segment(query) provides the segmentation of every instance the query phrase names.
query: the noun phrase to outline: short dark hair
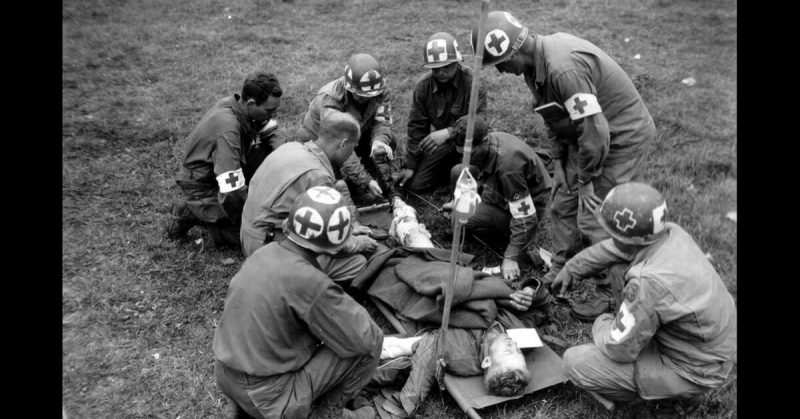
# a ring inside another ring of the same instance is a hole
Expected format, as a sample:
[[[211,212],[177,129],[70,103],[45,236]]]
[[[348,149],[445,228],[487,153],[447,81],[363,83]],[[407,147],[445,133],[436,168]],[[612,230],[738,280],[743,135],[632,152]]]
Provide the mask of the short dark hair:
[[[519,394],[529,383],[531,379],[529,371],[525,370],[522,371],[513,369],[510,369],[499,372],[490,374],[485,378],[488,393],[503,396],[513,396]]]
[[[466,141],[466,133],[468,117],[465,115],[458,119],[452,127],[451,130],[451,138],[456,146],[462,147]],[[488,127],[482,117],[476,116],[475,115],[473,137],[473,145],[478,145],[483,143],[488,134]]]
[[[276,76],[263,70],[256,70],[248,75],[245,80],[242,88],[241,95],[245,102],[251,98],[255,100],[257,104],[261,104],[268,99],[269,96],[282,97],[282,90]]]

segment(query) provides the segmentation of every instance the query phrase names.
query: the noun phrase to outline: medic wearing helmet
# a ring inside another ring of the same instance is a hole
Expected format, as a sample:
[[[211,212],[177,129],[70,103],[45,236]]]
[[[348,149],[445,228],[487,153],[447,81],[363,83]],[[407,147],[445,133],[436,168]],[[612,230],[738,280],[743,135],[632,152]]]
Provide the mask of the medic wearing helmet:
[[[582,248],[583,237],[593,244],[609,236],[596,220],[593,213],[611,188],[619,184],[640,179],[641,166],[656,133],[654,122],[636,88],[624,70],[604,52],[588,41],[565,33],[542,35],[531,32],[507,11],[489,12],[485,29],[483,66],[496,66],[499,72],[522,75],[533,96],[532,105],[538,109],[547,125],[555,135],[551,150],[555,163],[551,218],[553,248],[552,269],[545,277],[546,282],[552,281],[565,262]],[[472,28],[471,43],[476,46],[477,28]]]
[[[697,396],[723,384],[731,371],[736,353],[736,334],[737,314],[734,299],[703,252],[685,230],[676,224],[666,221],[667,207],[662,195],[650,186],[642,183],[631,182],[616,186],[607,194],[598,213],[599,223],[611,237],[580,252],[565,265],[552,284],[553,291],[563,294],[574,280],[584,279],[608,268],[609,278],[616,291],[615,307],[616,314],[606,313],[597,317],[592,328],[593,342],[568,349],[563,356],[567,377],[577,386],[600,394],[612,400],[631,401],[640,397],[647,400],[681,397],[694,398],[687,403],[697,405]]]
[[[358,204],[371,204],[383,197],[390,198],[394,193],[390,175],[382,177],[381,172],[388,168],[378,166],[390,164],[393,159],[396,146],[391,130],[392,125],[390,92],[387,88],[386,75],[378,61],[369,54],[359,53],[350,57],[345,67],[343,76],[324,85],[310,103],[302,124],[312,141],[317,138],[320,122],[327,112],[334,110],[349,113],[360,123],[361,136],[354,153],[341,167],[340,173],[347,183],[354,201]]]
[[[352,216],[346,202],[334,188],[317,186],[307,190],[296,199],[284,224],[288,239],[267,244],[251,255],[230,282],[222,315],[213,340],[215,364],[214,370],[217,386],[229,399],[230,417],[274,418],[308,418],[314,402],[318,417],[353,418],[375,418],[377,414],[371,404],[354,411],[344,407],[345,403],[354,398],[375,372],[382,348],[383,334],[366,310],[320,269],[316,258],[321,254],[334,255],[343,247],[352,233]]]
[[[448,183],[450,168],[461,161],[460,154],[456,152],[453,143],[453,126],[457,120],[468,113],[472,79],[472,74],[470,69],[461,65],[463,59],[457,40],[451,35],[445,32],[438,32],[429,37],[423,48],[423,67],[432,69],[417,82],[413,93],[407,128],[408,138],[408,149],[405,163],[398,179],[399,186],[415,191],[421,191]],[[478,93],[477,114],[484,115],[486,108],[486,90],[481,86]]]

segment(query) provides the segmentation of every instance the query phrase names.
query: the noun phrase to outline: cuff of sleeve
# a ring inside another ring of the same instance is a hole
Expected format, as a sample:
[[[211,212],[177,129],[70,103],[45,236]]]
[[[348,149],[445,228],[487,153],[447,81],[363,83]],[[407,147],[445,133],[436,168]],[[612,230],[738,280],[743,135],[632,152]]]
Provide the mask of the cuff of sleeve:
[[[503,257],[514,261],[518,261],[519,257],[520,248],[514,245],[509,244],[506,248],[505,252]]]

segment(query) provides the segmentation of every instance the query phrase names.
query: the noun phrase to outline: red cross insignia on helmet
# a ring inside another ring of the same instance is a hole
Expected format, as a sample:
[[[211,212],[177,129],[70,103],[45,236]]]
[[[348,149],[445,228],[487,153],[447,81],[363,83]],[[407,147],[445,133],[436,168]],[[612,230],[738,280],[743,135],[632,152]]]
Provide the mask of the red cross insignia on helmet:
[[[445,32],[438,32],[429,37],[424,50],[424,62],[423,66],[427,68],[436,68],[445,66],[453,62],[459,62],[464,60],[459,49],[457,41],[453,36]]]
[[[340,192],[330,187],[324,186],[317,186],[306,191],[296,199],[292,209],[286,221],[285,230],[289,239],[301,246],[322,253],[336,253],[351,234],[351,213]]]
[[[381,67],[375,58],[368,54],[354,54],[349,60],[345,68],[345,89],[356,95],[368,97],[376,96],[382,93],[386,85],[386,81]]]

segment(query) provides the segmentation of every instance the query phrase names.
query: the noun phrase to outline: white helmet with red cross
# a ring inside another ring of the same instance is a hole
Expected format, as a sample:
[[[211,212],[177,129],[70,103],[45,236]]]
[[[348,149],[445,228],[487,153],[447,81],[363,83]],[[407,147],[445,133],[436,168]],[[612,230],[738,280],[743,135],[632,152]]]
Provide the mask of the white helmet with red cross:
[[[609,191],[602,204],[597,218],[602,227],[614,238],[625,244],[645,245],[652,243],[662,236],[665,231],[665,220],[667,211],[666,202],[660,193],[652,187],[646,184],[637,182],[628,182],[616,186]]]
[[[430,36],[427,41],[424,48],[424,62],[423,67],[428,68],[437,68],[445,66],[453,62],[462,62],[463,58],[459,48],[457,40],[451,35],[445,32],[439,32]]]
[[[524,26],[512,15],[508,12],[502,11],[493,11],[488,13],[485,30],[484,39],[484,48],[482,64],[485,68],[506,61],[512,57],[521,46],[525,40],[528,34],[528,29]],[[478,29],[477,24],[473,28],[470,35],[470,39],[473,51],[477,52],[477,35]]]
[[[340,249],[351,234],[351,213],[341,193],[331,187],[323,186],[318,186],[309,189],[297,197],[285,222],[284,230],[290,240],[301,246],[319,253],[334,254]]]
[[[382,93],[385,89],[386,83],[382,68],[376,59],[369,54],[359,53],[350,57],[345,67],[345,89],[354,94],[365,97],[373,97]]]

